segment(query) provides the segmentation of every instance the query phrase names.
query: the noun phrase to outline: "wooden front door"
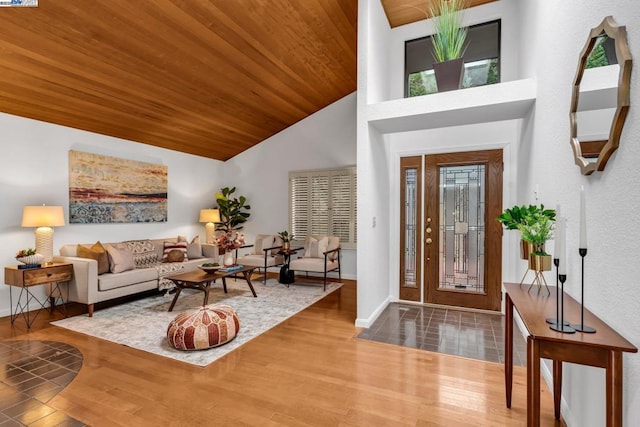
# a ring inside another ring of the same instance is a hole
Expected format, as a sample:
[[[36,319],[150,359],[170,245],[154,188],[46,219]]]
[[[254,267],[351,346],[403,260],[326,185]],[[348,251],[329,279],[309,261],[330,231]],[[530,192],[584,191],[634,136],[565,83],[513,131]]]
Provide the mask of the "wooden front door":
[[[463,307],[498,311],[501,307],[501,288],[502,230],[501,225],[496,219],[502,210],[502,149],[471,152],[442,154],[405,158],[401,160],[402,177],[401,214],[400,299]],[[411,181],[414,172],[424,174],[424,192],[419,184],[422,177],[417,178],[413,189]],[[413,288],[411,279],[415,276],[417,285]],[[418,242],[413,249],[412,241]],[[412,201],[414,192],[416,201]]]

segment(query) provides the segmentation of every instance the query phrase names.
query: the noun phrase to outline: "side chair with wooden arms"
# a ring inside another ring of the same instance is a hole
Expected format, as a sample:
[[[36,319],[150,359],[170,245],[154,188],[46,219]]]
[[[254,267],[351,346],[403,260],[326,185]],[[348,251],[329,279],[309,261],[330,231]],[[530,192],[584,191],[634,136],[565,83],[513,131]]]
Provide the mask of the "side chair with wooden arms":
[[[327,272],[337,271],[339,280],[341,280],[340,259],[340,242],[338,236],[308,236],[305,240],[303,255],[290,261],[290,270],[310,272],[323,273],[323,287],[326,292]]]
[[[271,267],[278,267],[283,265],[284,261],[284,257],[278,254],[283,245],[282,239],[276,235],[257,235],[253,244],[242,246],[236,250],[236,263],[246,266],[252,266],[264,270],[264,283],[266,286],[267,276],[267,269]],[[238,249],[254,248],[251,252],[238,257]]]

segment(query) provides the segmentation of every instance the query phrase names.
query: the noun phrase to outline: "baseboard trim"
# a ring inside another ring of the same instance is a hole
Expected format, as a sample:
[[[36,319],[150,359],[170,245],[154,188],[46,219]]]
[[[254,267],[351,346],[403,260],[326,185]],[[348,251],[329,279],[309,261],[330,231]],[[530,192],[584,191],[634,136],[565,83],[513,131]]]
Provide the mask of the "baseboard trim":
[[[390,302],[391,298],[387,297],[374,311],[369,317],[365,319],[357,318],[355,322],[355,327],[369,328]]]

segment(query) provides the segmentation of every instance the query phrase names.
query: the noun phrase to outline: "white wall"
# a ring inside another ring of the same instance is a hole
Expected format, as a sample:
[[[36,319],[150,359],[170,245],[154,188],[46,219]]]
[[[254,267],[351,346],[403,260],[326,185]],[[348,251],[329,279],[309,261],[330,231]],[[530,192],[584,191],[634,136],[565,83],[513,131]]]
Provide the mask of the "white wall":
[[[356,93],[352,93],[224,163],[224,186],[237,186],[237,193],[247,197],[251,206],[251,215],[243,230],[247,236],[247,242],[251,243],[256,234],[274,234],[279,231],[290,230],[288,204],[288,171],[308,170],[352,166],[356,164]],[[343,277],[356,280],[356,249],[342,249],[341,272]]]
[[[588,254],[585,260],[585,306],[635,345],[640,347],[640,288],[637,283],[640,271],[637,257],[640,234],[634,213],[640,209],[640,171],[637,165],[640,154],[640,110],[636,104],[640,99],[640,74],[634,69],[631,78],[631,106],[617,151],[610,160],[605,171],[584,177],[574,164],[569,139],[569,110],[572,84],[579,56],[591,28],[597,26],[605,16],[612,15],[618,24],[626,26],[632,56],[637,62],[640,58],[640,3],[634,0],[571,0],[556,2],[525,0],[521,6],[522,37],[520,51],[528,53],[520,64],[522,76],[536,76],[538,90],[535,113],[523,123],[523,135],[518,167],[518,194],[525,195],[537,184],[545,201],[551,206],[561,203],[563,216],[568,216],[568,248],[570,265],[565,290],[580,300],[580,258],[578,254],[579,190],[583,185],[587,195]],[[605,406],[604,370],[568,364],[564,371],[563,398],[563,413],[570,426],[604,426]],[[636,354],[624,354],[624,425],[640,424],[640,357]]]
[[[389,300],[388,284],[385,279],[389,276],[389,249],[387,232],[389,221],[389,198],[386,165],[386,154],[382,135],[369,125],[367,115],[367,104],[383,101],[387,92],[388,80],[386,76],[388,57],[387,41],[389,34],[389,25],[379,1],[359,0],[358,43],[357,145],[358,201],[358,242],[360,249],[357,260],[358,275],[357,326],[368,327],[384,308]]]
[[[54,243],[54,255],[61,246],[68,243],[104,241],[109,242],[140,238],[153,238],[185,235],[190,239],[198,233],[204,238],[204,226],[197,222],[200,208],[214,205],[214,193],[222,184],[222,162],[92,133],[38,121],[0,113],[0,145],[3,150],[0,180],[0,199],[2,203],[2,212],[0,218],[0,257],[3,265],[16,265],[15,254],[18,249],[35,246],[34,229],[20,227],[23,206],[43,204],[64,206],[66,226],[55,228]],[[167,223],[117,224],[68,224],[68,153],[71,149],[160,164],[168,166],[168,219]],[[1,286],[0,291],[0,316],[9,315],[9,286]]]

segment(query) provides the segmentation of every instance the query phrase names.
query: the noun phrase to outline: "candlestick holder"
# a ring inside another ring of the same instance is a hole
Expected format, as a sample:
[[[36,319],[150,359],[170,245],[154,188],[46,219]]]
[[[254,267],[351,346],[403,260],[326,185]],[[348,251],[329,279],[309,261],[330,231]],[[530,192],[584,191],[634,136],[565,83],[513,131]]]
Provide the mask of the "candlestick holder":
[[[579,253],[581,257],[581,311],[581,320],[579,324],[572,324],[569,326],[578,331],[585,333],[595,333],[596,329],[592,327],[588,326],[584,324],[584,259],[587,254],[587,248],[579,248]]]
[[[545,319],[546,323],[551,324],[549,325],[554,325],[560,322],[560,316],[559,312],[560,308],[559,282],[559,269],[560,261],[558,258],[554,258],[553,263],[556,268],[556,318],[549,318]],[[569,322],[564,320],[564,324],[568,326]]]
[[[565,324],[564,317],[564,293],[563,289],[567,276],[566,274],[559,274],[558,277],[561,285],[560,296],[560,321],[554,324],[550,325],[550,329],[558,332],[567,333],[574,333],[577,331],[571,326]]]

